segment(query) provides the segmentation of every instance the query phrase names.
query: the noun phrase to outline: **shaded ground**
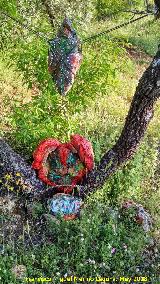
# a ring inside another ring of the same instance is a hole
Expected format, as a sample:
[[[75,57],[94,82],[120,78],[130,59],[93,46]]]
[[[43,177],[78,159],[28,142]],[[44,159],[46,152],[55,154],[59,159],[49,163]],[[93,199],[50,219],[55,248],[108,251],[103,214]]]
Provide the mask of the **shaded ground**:
[[[145,64],[151,61],[152,59],[153,58],[149,55],[148,55],[144,52],[139,50],[135,47],[125,47],[127,52],[128,56],[136,62],[136,63]]]

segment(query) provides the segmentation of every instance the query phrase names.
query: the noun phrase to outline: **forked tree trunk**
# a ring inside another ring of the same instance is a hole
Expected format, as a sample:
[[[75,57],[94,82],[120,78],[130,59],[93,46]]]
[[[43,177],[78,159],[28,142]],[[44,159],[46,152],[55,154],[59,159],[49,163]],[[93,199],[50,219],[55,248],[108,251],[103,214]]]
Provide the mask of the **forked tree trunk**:
[[[93,192],[104,184],[108,177],[118,169],[118,167],[131,158],[136,151],[139,144],[145,133],[147,127],[153,115],[155,102],[160,96],[160,46],[159,49],[153,60],[140,79],[127,116],[121,135],[116,143],[102,158],[100,162],[84,181],[82,189],[80,193],[82,197],[88,196],[88,194]],[[43,199],[47,196],[52,194],[56,190],[53,188],[48,188],[37,179],[34,171],[20,156],[15,153],[5,141],[1,138],[0,143],[0,165],[2,174],[11,173],[15,180],[17,179],[17,173],[20,173],[22,181],[33,194],[33,197],[39,197]]]

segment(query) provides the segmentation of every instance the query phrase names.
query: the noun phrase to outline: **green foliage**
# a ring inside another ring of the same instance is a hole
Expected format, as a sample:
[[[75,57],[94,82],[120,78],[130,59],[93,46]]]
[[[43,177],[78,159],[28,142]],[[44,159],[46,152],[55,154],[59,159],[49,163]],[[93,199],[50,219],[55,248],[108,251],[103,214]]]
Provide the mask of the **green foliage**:
[[[32,211],[33,218],[40,217],[43,213],[43,209],[44,211],[42,204],[43,203],[35,202],[32,207],[31,209]]]
[[[142,260],[140,253],[148,242],[148,238],[144,234],[140,226],[130,219],[130,216],[123,219],[121,219],[116,208],[110,208],[106,202],[97,199],[90,203],[90,204],[87,208],[83,210],[83,215],[81,220],[67,222],[62,220],[58,225],[54,220],[48,221],[46,235],[50,236],[55,240],[50,244],[44,244],[41,248],[37,247],[24,251],[20,247],[16,259],[13,257],[3,260],[3,266],[4,268],[2,278],[4,280],[8,279],[13,281],[13,276],[9,273],[6,279],[5,270],[9,270],[14,266],[21,263],[27,267],[27,277],[38,277],[42,276],[53,277],[55,283],[59,283],[59,278],[64,276],[67,272],[67,275],[74,275],[86,277],[91,277],[107,275],[111,277],[114,275],[120,275],[125,272],[131,275],[136,269]],[[13,256],[14,252],[10,250],[10,255]],[[111,251],[114,247],[115,253]]]
[[[11,115],[12,124],[16,126],[16,141],[18,142],[17,146],[22,145],[23,151],[26,147],[26,152],[31,152],[39,141],[40,140],[46,137],[56,137],[64,141],[69,138],[70,134],[79,131],[77,128],[77,123],[74,123],[72,119],[74,114],[78,114],[87,107],[87,105],[95,96],[99,96],[99,91],[102,97],[109,92],[113,85],[117,84],[116,73],[118,73],[117,66],[118,62],[118,58],[123,52],[120,48],[115,48],[115,44],[105,40],[93,45],[96,49],[91,53],[92,46],[84,48],[84,60],[76,81],[68,97],[66,98],[61,98],[54,88],[54,84],[47,72],[47,53],[46,46],[40,40],[39,44],[33,42],[29,44],[24,43],[23,49],[14,50],[11,57],[17,62],[16,66],[24,75],[25,81],[33,88],[35,84],[39,90],[38,96],[32,99],[27,105],[20,102],[20,105],[15,104],[14,109],[14,114]],[[97,52],[99,52],[99,57],[97,61],[95,61]],[[105,79],[103,76],[104,72],[106,75]]]
[[[146,6],[145,1],[141,0],[136,0],[132,1],[128,0],[97,0],[96,2],[96,6],[97,16],[98,20],[100,20],[112,17],[117,18],[121,17],[122,14],[124,18],[127,17],[127,13],[125,12],[130,11],[139,10],[146,11],[147,7]],[[153,3],[149,3],[150,10],[152,10],[152,7]]]
[[[146,7],[144,7],[144,1],[142,0],[136,0],[132,1],[126,0],[97,0],[96,8],[97,12],[97,16],[100,21],[100,19],[104,19],[107,17],[115,17],[121,15],[124,11],[137,9],[141,7],[143,7],[143,9],[144,11]],[[124,13],[123,16],[125,16]]]
[[[152,56],[154,55],[157,50],[158,46],[158,43],[160,38],[160,34],[159,25],[156,21],[151,20],[141,25],[141,29],[138,30],[138,33],[135,32],[135,29],[132,30],[132,32],[129,37],[128,40],[135,45],[137,45],[148,54]]]
[[[0,9],[5,12],[5,11],[8,12],[13,15],[16,15],[17,10],[16,7],[16,0],[4,1],[6,0],[1,0],[0,5]]]
[[[119,13],[125,9],[125,8],[129,6],[129,4],[127,0],[123,1],[125,0],[118,1],[120,0],[112,1],[114,0],[105,1],[107,0],[97,0],[97,6],[96,4],[97,11],[97,15],[98,19],[102,19],[106,17],[106,16],[108,17],[113,16],[119,12]]]
[[[55,0],[49,0],[48,2],[50,7],[51,7],[52,14],[55,16],[56,20],[62,20],[62,18],[66,15],[72,19],[73,21],[79,25],[83,25],[83,28],[87,28],[86,24],[87,25],[94,17],[95,11],[95,0],[86,1],[84,0],[77,0],[73,1],[65,0],[63,2],[59,0],[53,1]]]
[[[108,181],[104,188],[108,193],[108,197],[112,204],[117,204],[122,200],[124,200],[128,198],[131,199],[141,200],[145,199],[144,198],[144,192],[147,192],[147,187],[148,189],[154,185],[152,185],[157,165],[157,153],[156,146],[157,140],[154,147],[153,141],[153,148],[151,148],[146,139],[141,145],[139,150],[131,161],[121,169],[116,172]]]
[[[158,24],[144,20],[137,24],[114,32],[111,37],[102,37],[92,43],[86,43],[83,47],[83,62],[72,89],[65,98],[60,97],[55,88],[47,69],[47,45],[45,41],[36,38],[29,32],[17,26],[10,20],[5,20],[2,27],[2,40],[3,51],[2,58],[5,62],[1,62],[0,81],[1,98],[0,111],[3,116],[1,134],[8,137],[12,146],[29,159],[40,140],[51,137],[59,138],[62,142],[69,140],[71,133],[79,133],[91,140],[94,150],[96,164],[105,152],[112,147],[121,132],[138,79],[145,66],[130,59],[125,50],[127,40],[128,42],[127,48],[133,47],[130,43],[136,44],[151,54],[153,53],[152,46],[156,46],[159,35]],[[60,277],[66,274],[82,276],[112,275],[132,275],[136,273],[150,275],[156,273],[156,267],[151,265],[141,267],[145,261],[142,255],[150,239],[150,235],[144,234],[141,227],[135,223],[130,214],[121,219],[118,212],[121,203],[126,199],[132,199],[145,205],[155,217],[155,223],[158,228],[158,180],[156,180],[158,128],[159,105],[157,105],[154,117],[143,142],[133,159],[122,169],[118,170],[106,183],[103,188],[89,198],[82,212],[82,218],[74,221],[66,222],[62,220],[55,221],[49,218],[45,233],[46,245],[25,249],[21,240],[17,240],[17,251],[12,243],[2,248],[3,257],[0,261],[2,284],[23,283],[25,281],[16,279],[11,271],[13,266],[17,264],[26,265],[28,277],[38,277],[42,275],[54,278],[55,283],[58,283]],[[57,25],[64,15],[64,10],[68,7],[67,13],[73,18],[75,26],[79,29],[81,35],[94,33],[113,25],[114,21],[100,23],[87,21],[88,17],[93,20],[95,13],[95,2],[82,2],[83,9],[80,14],[81,6],[75,9],[81,2],[77,1],[64,1],[51,1],[56,12],[57,18],[54,33],[56,33]],[[1,5],[7,12],[21,20],[31,24],[35,29],[40,30],[48,34],[51,30],[45,11],[38,1],[1,1]],[[101,6],[97,6],[98,16],[110,15],[122,8],[127,7],[129,1],[113,1],[97,1]],[[33,205],[32,211],[33,219],[39,218],[47,210],[38,202]],[[141,5],[140,1],[134,1],[136,7]],[[113,248],[117,250],[112,254]],[[153,33],[154,29],[158,33]]]

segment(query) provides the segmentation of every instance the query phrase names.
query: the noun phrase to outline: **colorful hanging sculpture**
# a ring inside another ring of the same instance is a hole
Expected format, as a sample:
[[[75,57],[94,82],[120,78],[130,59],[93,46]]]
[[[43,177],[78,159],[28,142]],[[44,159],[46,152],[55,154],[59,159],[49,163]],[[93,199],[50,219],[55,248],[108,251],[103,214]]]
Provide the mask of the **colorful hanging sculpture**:
[[[94,163],[94,157],[91,143],[86,139],[79,134],[71,135],[71,141],[68,143],[61,143],[55,139],[47,139],[41,142],[36,149],[33,154],[34,161],[31,166],[38,171],[38,175],[41,180],[45,183],[51,186],[57,186],[58,190],[62,192],[68,193],[72,192],[73,188],[82,181],[83,177],[90,171],[93,169]]]
[[[76,218],[80,215],[80,210],[83,204],[82,200],[80,198],[72,196],[72,195],[61,193],[57,193],[59,194],[55,194],[51,200],[49,200],[49,210],[52,215],[56,217],[59,216],[63,217],[66,220],[72,220]]]
[[[48,57],[48,69],[52,76],[53,80],[55,83],[58,90],[61,95],[66,95],[67,93],[71,88],[75,78],[77,72],[80,66],[82,60],[81,45],[79,40],[74,29],[72,28],[72,24],[68,18],[65,18],[59,31],[56,38],[50,41],[49,43],[50,45]]]

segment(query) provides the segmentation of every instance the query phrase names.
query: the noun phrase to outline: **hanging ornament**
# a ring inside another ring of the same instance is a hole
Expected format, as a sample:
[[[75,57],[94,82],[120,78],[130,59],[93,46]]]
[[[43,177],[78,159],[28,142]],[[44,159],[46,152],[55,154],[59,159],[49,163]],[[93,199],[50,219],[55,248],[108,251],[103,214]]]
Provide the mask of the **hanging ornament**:
[[[48,69],[51,74],[59,93],[64,96],[70,90],[72,86],[77,72],[80,67],[80,66],[82,59],[81,46],[80,41],[77,36],[76,31],[72,28],[72,24],[68,18],[65,18],[58,33],[56,38],[52,40],[49,41],[50,46],[49,50],[48,59]]]
[[[77,184],[80,184],[83,178],[87,173],[93,169],[94,165],[94,157],[91,143],[86,139],[79,134],[71,135],[71,141],[67,143],[61,143],[55,139],[47,139],[41,142],[36,149],[33,154],[34,161],[31,166],[38,171],[38,175],[41,180],[45,183],[51,186],[56,186],[61,192],[70,193]]]

